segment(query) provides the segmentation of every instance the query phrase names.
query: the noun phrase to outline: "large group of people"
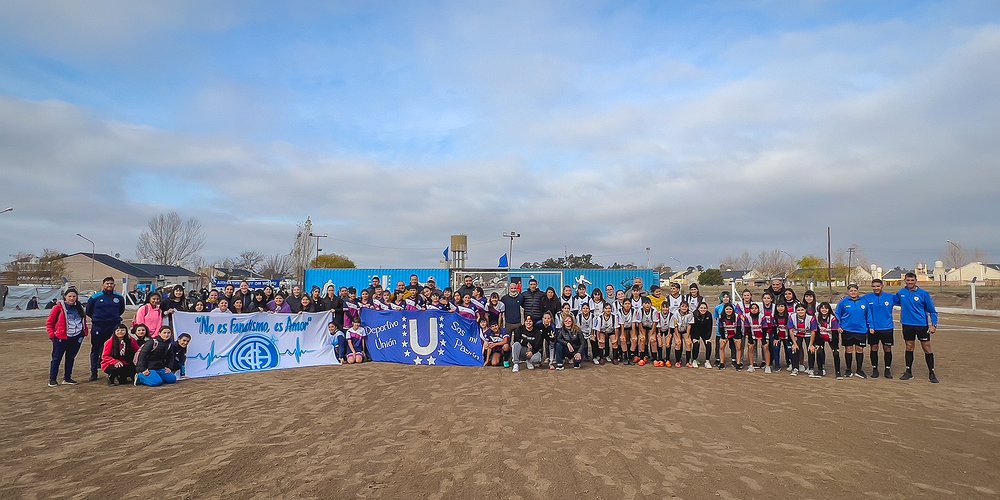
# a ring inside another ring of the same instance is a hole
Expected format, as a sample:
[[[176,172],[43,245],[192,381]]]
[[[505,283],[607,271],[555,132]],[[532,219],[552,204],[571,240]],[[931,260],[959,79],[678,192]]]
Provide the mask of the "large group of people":
[[[108,374],[108,385],[132,382],[153,386],[175,381],[175,373],[182,371],[189,335],[174,337],[170,317],[177,311],[207,312],[212,314],[334,312],[329,329],[338,359],[349,365],[369,360],[366,331],[361,322],[361,310],[436,310],[456,313],[479,324],[485,365],[507,367],[518,373],[521,366],[562,370],[568,365],[578,368],[586,363],[681,368],[732,369],[749,372],[804,374],[817,378],[828,375],[826,362],[831,357],[835,378],[868,377],[863,367],[865,347],[869,347],[872,378],[879,377],[880,352],[884,378],[892,378],[893,310],[898,305],[906,349],[904,380],[912,378],[915,342],[920,340],[931,382],[937,383],[931,339],[939,320],[930,295],[917,286],[915,274],[905,275],[906,286],[894,294],[885,292],[881,280],[872,281],[872,291],[862,296],[857,285],[849,285],[847,296],[835,305],[818,301],[814,292],[807,290],[800,297],[779,279],[761,293],[746,289],[736,298],[723,291],[717,304],[710,304],[694,283],[684,295],[676,282],[666,289],[653,285],[647,291],[638,277],[629,289],[573,287],[540,289],[533,278],[524,290],[512,283],[504,295],[494,292],[488,296],[467,275],[460,287],[439,289],[431,277],[422,285],[416,275],[390,289],[374,277],[370,286],[359,291],[351,287],[314,287],[306,294],[298,285],[288,292],[271,288],[252,290],[247,282],[188,294],[179,286],[151,293],[136,313],[131,332],[121,321],[125,301],[114,292],[115,280],[106,278],[103,291],[89,300],[85,309],[77,303],[75,291],[70,290],[49,316],[48,329],[53,345],[50,385],[55,385],[60,360],[65,357],[64,383],[72,383],[72,360],[88,334],[87,317],[92,321],[91,380],[97,380],[99,371]]]

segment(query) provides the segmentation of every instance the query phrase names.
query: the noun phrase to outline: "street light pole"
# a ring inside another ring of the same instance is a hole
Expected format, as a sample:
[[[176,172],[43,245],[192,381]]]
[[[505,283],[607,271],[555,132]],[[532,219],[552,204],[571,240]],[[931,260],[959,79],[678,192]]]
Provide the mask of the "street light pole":
[[[514,231],[504,232],[502,236],[505,238],[509,238],[510,240],[508,256],[508,271],[512,268],[513,259],[512,254],[513,244],[514,238],[518,238],[521,237],[521,234]]]
[[[91,243],[92,247],[92,252],[91,256],[92,258],[91,273],[91,277],[90,282],[92,287],[94,287],[94,270],[96,250],[96,246],[93,240],[91,240],[79,233],[76,233],[76,235],[87,241]],[[96,288],[93,289],[96,290]]]
[[[322,250],[319,246],[319,239],[328,237],[329,236],[325,233],[321,235],[316,234],[312,233],[309,233],[309,237],[315,238],[316,240],[316,258],[318,261],[319,253]]]
[[[645,247],[647,259],[647,264],[646,269],[650,269],[650,247]]]
[[[950,240],[946,240],[946,242],[953,246],[957,249],[959,253],[956,255],[961,258],[961,253],[962,251],[960,246]],[[956,262],[956,266],[958,270],[960,284],[962,282],[961,269],[962,265],[961,262]]]

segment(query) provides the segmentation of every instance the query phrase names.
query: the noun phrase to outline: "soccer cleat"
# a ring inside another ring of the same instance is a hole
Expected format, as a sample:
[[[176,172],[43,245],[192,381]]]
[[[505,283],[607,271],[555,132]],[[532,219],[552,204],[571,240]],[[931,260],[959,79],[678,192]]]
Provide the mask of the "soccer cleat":
[[[512,371],[513,373],[517,373],[520,371],[519,364],[515,363],[513,366]]]
[[[694,364],[690,362],[689,361],[686,365],[687,368],[695,368],[698,367]]]
[[[854,373],[854,377],[865,379],[867,379],[868,378],[866,374],[862,371],[860,370]]]
[[[645,366],[647,363],[645,359],[639,359],[636,363],[640,366]]]
[[[665,367],[672,367],[672,365],[671,361],[667,360],[665,363]]]
[[[912,373],[911,371],[907,370],[899,379],[904,381],[909,380],[913,378]]]
[[[677,368],[683,368],[684,364],[678,361],[679,362],[675,362],[674,367]]]
[[[933,372],[932,371],[929,375],[929,381],[936,384],[939,383],[935,373]]]
[[[884,373],[884,378],[887,379],[893,379],[892,373],[890,368],[885,368]]]
[[[48,387],[54,387],[58,386],[58,381],[53,379],[48,382]]]
[[[792,376],[797,376],[799,374],[799,370],[796,368],[792,370],[791,375]]]
[[[769,365],[765,367],[764,372],[766,374],[771,374],[772,372],[771,365],[770,367]]]
[[[873,367],[872,371],[871,378],[875,379],[879,378],[879,374],[877,368],[875,368]]]
[[[632,359],[632,362],[638,364],[638,363],[643,360],[640,357],[636,356]]]

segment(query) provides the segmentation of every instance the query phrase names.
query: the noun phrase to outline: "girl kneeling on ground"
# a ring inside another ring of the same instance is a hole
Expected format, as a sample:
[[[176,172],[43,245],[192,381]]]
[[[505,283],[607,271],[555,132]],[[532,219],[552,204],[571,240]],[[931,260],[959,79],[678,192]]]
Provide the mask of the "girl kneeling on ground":
[[[137,374],[135,380],[135,385],[145,385],[153,387],[165,384],[172,384],[176,382],[176,378],[169,366],[175,359],[174,347],[171,339],[173,332],[169,326],[161,326],[156,335],[144,344],[140,349],[136,368]]]
[[[101,368],[108,376],[108,385],[125,385],[136,374],[135,365],[135,356],[141,347],[131,336],[126,325],[120,323],[116,328],[112,337],[103,345]]]

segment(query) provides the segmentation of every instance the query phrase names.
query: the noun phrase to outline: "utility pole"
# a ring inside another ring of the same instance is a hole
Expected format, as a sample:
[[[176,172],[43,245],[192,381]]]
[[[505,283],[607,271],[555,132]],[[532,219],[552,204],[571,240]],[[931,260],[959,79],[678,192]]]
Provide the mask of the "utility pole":
[[[847,283],[849,285],[851,284],[852,270],[853,255],[857,249],[854,247],[850,247],[848,250],[849,258],[848,262]]]
[[[321,235],[315,234],[311,232],[310,231],[309,236],[316,239],[316,258],[318,261],[319,254],[322,249],[319,246],[319,239],[328,237],[329,236],[325,233]]]
[[[831,229],[828,225],[827,231],[828,235],[828,287],[829,299],[833,300],[832,273],[832,258]]]
[[[647,259],[647,262],[646,269],[650,269],[650,247],[645,247]]]
[[[521,237],[521,234],[514,231],[504,232],[503,235],[504,238],[509,238],[510,240],[508,255],[508,270],[512,269],[513,260],[512,251],[514,238],[518,238]]]

